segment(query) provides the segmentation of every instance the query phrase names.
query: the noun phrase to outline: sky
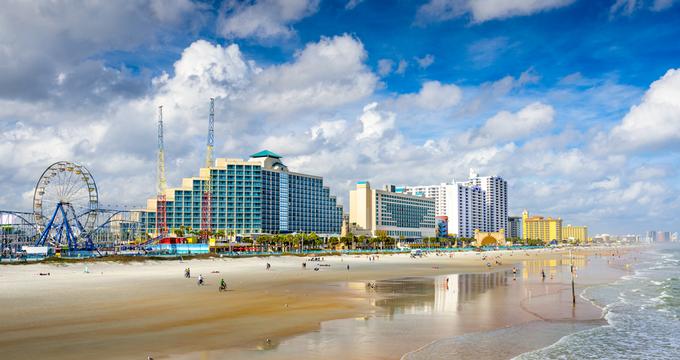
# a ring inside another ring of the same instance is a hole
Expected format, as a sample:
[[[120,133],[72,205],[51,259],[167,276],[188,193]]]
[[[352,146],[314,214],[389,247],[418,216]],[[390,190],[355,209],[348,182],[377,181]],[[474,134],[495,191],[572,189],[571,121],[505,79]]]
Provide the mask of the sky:
[[[205,156],[209,98],[216,98],[215,149],[216,157],[243,158],[265,148],[280,154],[291,171],[320,175],[347,210],[348,191],[361,179],[373,184],[422,185],[465,180],[471,167],[482,175],[500,175],[508,181],[510,214],[518,215],[526,208],[530,213],[563,218],[565,224],[588,225],[591,233],[642,233],[649,229],[680,230],[677,214],[680,209],[680,62],[680,0],[390,0],[263,0],[241,1],[144,0],[110,1],[4,1],[0,19],[0,197],[0,209],[30,211],[34,186],[43,170],[55,161],[66,160],[86,165],[97,182],[102,207],[141,207],[156,193],[156,107],[164,105],[166,168],[169,187],[179,186],[182,177],[196,176]]]

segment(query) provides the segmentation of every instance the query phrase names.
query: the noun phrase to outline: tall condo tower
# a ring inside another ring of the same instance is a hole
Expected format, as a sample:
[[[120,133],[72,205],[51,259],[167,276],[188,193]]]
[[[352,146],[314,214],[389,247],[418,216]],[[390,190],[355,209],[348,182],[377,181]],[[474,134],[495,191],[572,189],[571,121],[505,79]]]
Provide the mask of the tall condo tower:
[[[156,222],[157,227],[156,232],[161,237],[165,237],[167,234],[166,197],[165,191],[167,186],[165,174],[164,146],[163,137],[163,114],[162,110],[163,106],[162,105],[158,107],[158,153],[157,176],[157,216],[158,218]]]
[[[212,171],[211,169],[214,165],[213,155],[214,143],[214,98],[210,98],[210,107],[208,123],[208,131],[206,151],[206,160],[205,166],[207,170],[208,177],[204,184],[202,199],[201,226],[201,238],[207,242],[210,236],[212,227],[212,206],[211,175]]]

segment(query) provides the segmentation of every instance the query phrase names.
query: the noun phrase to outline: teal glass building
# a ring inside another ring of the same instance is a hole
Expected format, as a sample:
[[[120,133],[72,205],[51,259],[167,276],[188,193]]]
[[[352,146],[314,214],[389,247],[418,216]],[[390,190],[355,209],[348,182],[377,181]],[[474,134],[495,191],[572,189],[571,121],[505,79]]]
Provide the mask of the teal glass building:
[[[222,230],[227,235],[246,235],[264,233],[287,233],[298,232],[336,235],[340,233],[342,221],[342,206],[338,205],[335,197],[330,195],[330,189],[324,186],[322,177],[290,172],[281,160],[281,156],[266,150],[252,155],[248,161],[237,159],[217,159],[213,168],[200,168],[200,177],[184,178],[181,187],[166,190],[166,223],[170,233],[177,229],[188,231],[201,229],[203,195],[210,180],[211,206],[211,228],[213,232]],[[150,199],[147,203],[147,209],[141,213],[141,221],[146,233],[156,236],[156,199]]]

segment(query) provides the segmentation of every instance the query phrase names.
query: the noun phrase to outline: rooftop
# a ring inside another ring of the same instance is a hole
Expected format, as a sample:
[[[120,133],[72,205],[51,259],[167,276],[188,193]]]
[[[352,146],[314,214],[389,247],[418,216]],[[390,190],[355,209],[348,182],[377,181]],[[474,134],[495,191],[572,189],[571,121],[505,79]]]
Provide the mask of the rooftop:
[[[283,157],[269,150],[263,150],[261,151],[256,153],[249,156],[252,158],[270,157],[279,159]]]

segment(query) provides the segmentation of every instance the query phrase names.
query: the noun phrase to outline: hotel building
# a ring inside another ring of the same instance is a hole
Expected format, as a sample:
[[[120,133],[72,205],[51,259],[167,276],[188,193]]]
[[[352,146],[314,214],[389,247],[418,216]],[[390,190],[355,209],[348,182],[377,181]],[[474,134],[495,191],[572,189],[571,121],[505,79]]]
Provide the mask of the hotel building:
[[[509,217],[508,218],[508,226],[507,237],[511,239],[522,239],[522,218],[520,217],[515,216],[511,216]]]
[[[478,229],[487,232],[497,232],[501,229],[507,229],[507,182],[501,178],[496,176],[481,177],[471,170],[469,181],[461,182],[443,183],[438,185],[420,186],[405,186],[396,189],[399,191],[414,195],[424,196],[435,200],[437,216],[446,216],[448,220],[448,233],[453,236],[469,238],[474,237],[474,230]]]
[[[435,201],[430,198],[397,192],[395,186],[386,186],[384,190],[372,189],[369,182],[361,181],[356,184],[356,188],[350,191],[349,199],[350,207],[349,222],[356,230],[356,234],[365,233],[374,237],[382,234],[395,238],[417,239],[435,236]]]
[[[203,202],[203,196],[209,181],[211,197],[210,206],[211,228],[212,232],[223,230],[225,234],[244,235],[267,233],[314,232],[320,234],[336,235],[340,233],[342,220],[342,207],[336,203],[336,199],[323,184],[323,179],[317,176],[290,172],[281,160],[281,156],[267,150],[251,155],[249,160],[217,158],[213,168],[200,168],[198,177],[184,178],[180,187],[166,190],[166,219],[167,227],[170,232],[181,227],[197,230],[201,229],[201,221]],[[141,212],[141,220],[146,233],[157,236],[156,227],[157,199],[147,200],[147,209]]]
[[[554,219],[550,217],[546,218],[539,216],[529,216],[528,212],[525,210],[522,215],[522,231],[523,239],[529,239],[540,240],[546,243],[554,241],[560,242],[562,239],[562,221],[560,218]]]
[[[487,218],[486,228],[481,230],[489,232],[497,232],[501,229],[507,229],[508,213],[507,190],[507,181],[500,177],[496,176],[485,176],[481,177],[471,169],[468,184],[471,186],[478,186],[485,192],[485,202]]]
[[[582,243],[586,243],[588,240],[588,230],[587,226],[576,226],[568,225],[562,228],[562,239],[567,240],[571,242]]]

